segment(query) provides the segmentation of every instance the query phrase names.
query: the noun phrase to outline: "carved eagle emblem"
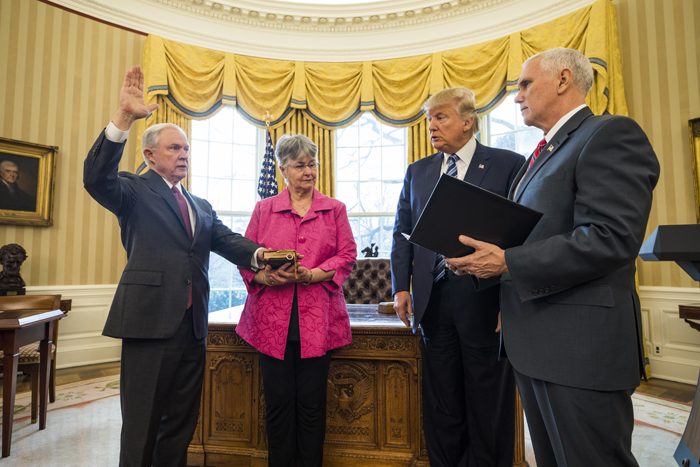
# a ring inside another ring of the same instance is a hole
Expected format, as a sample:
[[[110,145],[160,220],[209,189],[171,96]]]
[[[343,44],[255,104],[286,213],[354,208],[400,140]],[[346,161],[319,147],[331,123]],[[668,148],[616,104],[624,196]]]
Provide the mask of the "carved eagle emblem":
[[[366,377],[358,381],[348,380],[339,380],[335,383],[329,379],[327,382],[327,417],[331,418],[338,414],[345,419],[348,423],[352,423],[373,410],[373,403],[363,407],[370,395],[371,389],[371,379]]]

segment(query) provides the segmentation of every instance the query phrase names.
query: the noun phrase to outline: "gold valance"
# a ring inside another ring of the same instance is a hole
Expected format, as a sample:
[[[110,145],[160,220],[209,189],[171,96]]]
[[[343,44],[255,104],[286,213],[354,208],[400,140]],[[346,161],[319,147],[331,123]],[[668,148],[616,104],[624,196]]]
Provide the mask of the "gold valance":
[[[465,86],[475,91],[478,111],[485,114],[499,104],[508,92],[515,89],[523,61],[538,52],[557,46],[576,48],[586,54],[595,70],[595,84],[586,101],[597,115],[606,111],[615,114],[627,114],[621,75],[615,10],[611,0],[599,0],[589,6],[546,23],[488,42],[431,54],[388,60],[339,63],[326,63],[265,59],[217,51],[184,44],[152,35],[147,38],[144,51],[144,64],[148,102],[156,102],[159,95],[167,96],[175,110],[190,119],[208,118],[224,104],[235,104],[252,123],[262,127],[264,111],[270,111],[272,128],[284,125],[298,108],[318,126],[330,130],[350,125],[363,111],[372,110],[381,121],[396,126],[412,126],[422,118],[421,106],[430,94],[449,86]]]

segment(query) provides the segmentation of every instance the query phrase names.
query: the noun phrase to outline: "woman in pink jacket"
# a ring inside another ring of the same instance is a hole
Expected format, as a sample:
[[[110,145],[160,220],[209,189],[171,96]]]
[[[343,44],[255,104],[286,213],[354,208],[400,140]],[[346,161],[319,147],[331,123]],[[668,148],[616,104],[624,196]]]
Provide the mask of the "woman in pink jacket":
[[[357,251],[344,204],[322,194],[314,188],[318,172],[317,146],[304,135],[284,136],[278,141],[276,153],[279,169],[289,185],[279,195],[257,202],[245,236],[269,249],[295,249],[303,257],[298,266],[297,279],[291,263],[272,271],[269,265],[257,272],[239,268],[249,294],[236,332],[246,341],[258,350],[265,392],[269,466],[322,466],[325,430],[327,381],[330,362],[329,350],[351,343],[351,328],[341,285],[349,275],[356,261]]]

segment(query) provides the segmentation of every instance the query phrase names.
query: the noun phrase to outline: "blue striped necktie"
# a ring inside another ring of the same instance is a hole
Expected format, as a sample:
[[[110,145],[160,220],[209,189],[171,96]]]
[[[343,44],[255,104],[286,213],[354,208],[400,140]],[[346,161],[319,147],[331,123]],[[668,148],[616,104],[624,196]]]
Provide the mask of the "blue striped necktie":
[[[437,282],[443,278],[447,272],[445,259],[439,254],[436,258],[436,265],[433,270],[434,282]],[[450,176],[457,177],[458,172],[457,170],[456,161],[458,160],[458,156],[456,154],[452,154],[449,158],[448,166],[445,173]]]

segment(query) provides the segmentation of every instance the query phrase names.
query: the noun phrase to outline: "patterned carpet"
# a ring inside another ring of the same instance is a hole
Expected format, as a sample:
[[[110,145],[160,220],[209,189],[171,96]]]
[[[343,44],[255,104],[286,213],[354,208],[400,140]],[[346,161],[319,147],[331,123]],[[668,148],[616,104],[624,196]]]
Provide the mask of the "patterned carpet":
[[[119,440],[121,425],[119,397],[119,375],[88,380],[57,387],[56,403],[50,404],[46,430],[38,431],[38,424],[30,424],[30,396],[29,392],[17,394],[11,456],[1,461],[2,467],[110,467],[118,465]],[[633,436],[633,451],[641,467],[672,467],[677,465],[672,457],[687,422],[690,411],[690,406],[639,393],[633,395],[635,415],[635,428]],[[532,467],[536,466],[526,429],[526,445],[527,459]]]

